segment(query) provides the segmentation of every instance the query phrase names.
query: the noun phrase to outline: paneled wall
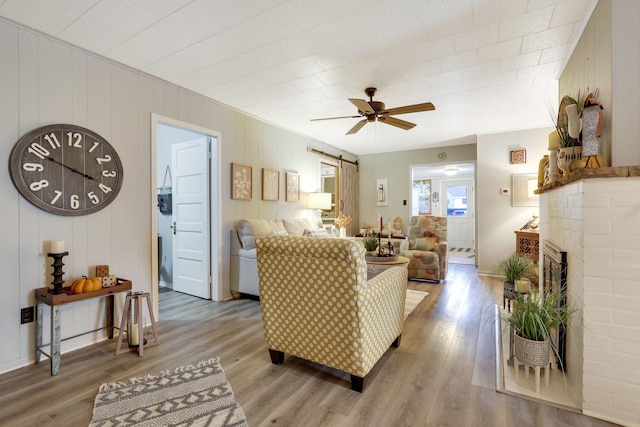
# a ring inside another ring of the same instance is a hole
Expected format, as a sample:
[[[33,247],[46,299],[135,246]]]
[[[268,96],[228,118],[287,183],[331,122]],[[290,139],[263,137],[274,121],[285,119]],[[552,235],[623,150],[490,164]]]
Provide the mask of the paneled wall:
[[[64,260],[67,285],[74,278],[93,273],[93,265],[108,264],[114,274],[133,280],[134,290],[151,291],[152,240],[151,217],[156,214],[155,198],[156,188],[152,188],[151,169],[151,113],[221,132],[222,145],[220,168],[217,172],[222,184],[221,253],[223,297],[228,296],[229,250],[228,233],[237,220],[244,217],[259,218],[289,217],[306,206],[305,192],[319,190],[319,157],[306,151],[308,146],[355,160],[355,157],[324,144],[260,121],[189,91],[5,21],[0,20],[0,154],[0,199],[0,268],[2,272],[0,308],[0,373],[33,362],[34,323],[20,325],[20,308],[34,305],[34,289],[51,283],[51,260],[46,257],[49,240],[64,240],[69,254]],[[116,200],[102,211],[87,216],[61,217],[41,211],[21,197],[12,185],[7,166],[12,147],[21,135],[37,127],[53,123],[71,123],[92,129],[107,139],[120,154],[124,169],[124,184]],[[265,202],[260,201],[260,173],[262,167],[280,170],[282,186],[286,170],[300,173],[303,196],[300,202]],[[91,300],[62,307],[62,337],[67,337],[100,327],[104,316],[103,302]],[[252,201],[232,201],[230,197],[231,161],[253,166],[254,195]],[[101,332],[63,342],[63,352],[103,339]],[[48,308],[45,312],[45,332],[49,329]]]

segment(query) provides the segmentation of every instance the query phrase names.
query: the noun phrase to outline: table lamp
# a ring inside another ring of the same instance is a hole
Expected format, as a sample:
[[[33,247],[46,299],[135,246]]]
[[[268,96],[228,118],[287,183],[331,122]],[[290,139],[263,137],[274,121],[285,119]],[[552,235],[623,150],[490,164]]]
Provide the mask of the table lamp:
[[[317,192],[315,193],[309,193],[308,204],[309,209],[318,209],[318,222],[321,223],[321,211],[331,209],[331,203],[332,193]]]

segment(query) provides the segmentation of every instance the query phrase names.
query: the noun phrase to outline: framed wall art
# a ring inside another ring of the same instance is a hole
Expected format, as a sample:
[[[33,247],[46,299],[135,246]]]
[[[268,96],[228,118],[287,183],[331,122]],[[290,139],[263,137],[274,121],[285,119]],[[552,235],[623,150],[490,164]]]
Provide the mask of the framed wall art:
[[[526,150],[522,149],[520,150],[514,150],[510,151],[510,163],[513,164],[522,164],[526,163]]]
[[[252,167],[250,166],[234,163],[232,163],[232,177],[231,184],[232,182],[231,193],[232,199],[237,200],[252,200]]]
[[[265,168],[262,168],[262,200],[267,201],[279,201],[279,171]]]
[[[533,192],[537,187],[537,174],[532,173],[530,174],[520,174],[512,175],[512,206],[536,207],[539,203],[539,196]]]
[[[286,180],[286,201],[291,202],[296,202],[300,200],[300,178],[299,173],[287,172],[285,182]]]

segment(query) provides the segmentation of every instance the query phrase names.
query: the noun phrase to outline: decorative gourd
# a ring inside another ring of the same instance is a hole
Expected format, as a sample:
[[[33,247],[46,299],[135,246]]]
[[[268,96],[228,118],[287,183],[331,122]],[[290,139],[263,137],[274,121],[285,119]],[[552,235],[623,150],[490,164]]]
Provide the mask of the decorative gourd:
[[[102,289],[102,283],[100,277],[94,277],[88,278],[87,276],[83,276],[83,277],[74,281],[71,287],[71,293],[76,294],[94,291]]]

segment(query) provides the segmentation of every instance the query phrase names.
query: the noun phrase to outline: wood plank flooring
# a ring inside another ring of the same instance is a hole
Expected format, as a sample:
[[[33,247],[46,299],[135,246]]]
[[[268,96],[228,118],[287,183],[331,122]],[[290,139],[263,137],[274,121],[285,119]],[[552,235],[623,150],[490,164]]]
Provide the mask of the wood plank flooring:
[[[246,299],[216,303],[169,291],[160,293],[161,320],[158,325],[161,345],[147,349],[141,359],[134,353],[114,355],[116,342],[106,341],[63,355],[60,372],[56,377],[50,376],[48,361],[0,375],[0,426],[86,426],[90,420],[93,402],[100,384],[162,371],[211,357],[219,357],[238,401],[243,408],[251,426],[514,426],[573,426],[598,427],[615,425],[606,422],[546,405],[495,392],[494,304],[502,299],[502,280],[476,276],[475,266],[451,264],[446,284],[409,281],[409,288],[430,292],[428,297],[407,318],[400,348],[388,350],[369,375],[363,394],[351,391],[349,376],[341,372],[289,356],[281,366],[272,365],[264,342],[259,302]]]

